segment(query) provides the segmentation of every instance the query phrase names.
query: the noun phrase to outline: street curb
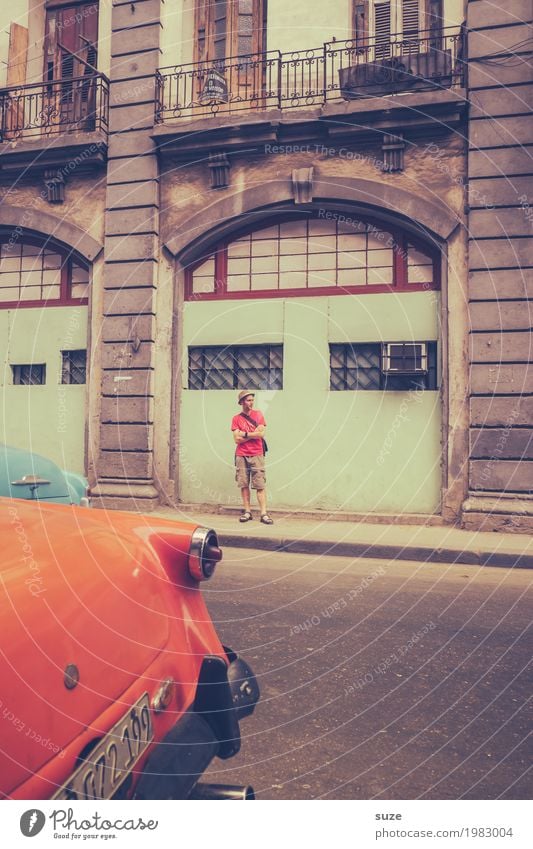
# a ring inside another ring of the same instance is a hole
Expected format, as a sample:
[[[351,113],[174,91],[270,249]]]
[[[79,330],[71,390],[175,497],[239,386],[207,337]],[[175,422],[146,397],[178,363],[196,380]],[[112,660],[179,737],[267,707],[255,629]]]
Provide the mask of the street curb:
[[[379,559],[403,560],[432,563],[444,563],[462,565],[491,566],[510,568],[533,569],[533,554],[464,550],[418,546],[348,542],[335,542],[320,540],[290,539],[247,536],[220,531],[218,535],[221,546],[255,549],[268,551]]]

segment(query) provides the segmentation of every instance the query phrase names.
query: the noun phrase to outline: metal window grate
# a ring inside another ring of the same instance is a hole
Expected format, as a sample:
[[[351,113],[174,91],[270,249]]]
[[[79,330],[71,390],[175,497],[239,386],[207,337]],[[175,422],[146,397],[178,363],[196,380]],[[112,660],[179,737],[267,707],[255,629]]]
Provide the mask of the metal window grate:
[[[359,390],[406,391],[417,389],[436,390],[438,386],[437,369],[437,342],[425,342],[421,343],[363,343],[330,344],[330,389],[336,391]],[[390,351],[392,347],[392,360],[396,356],[396,365],[401,361],[404,370],[397,369],[396,373],[386,370],[391,360]],[[384,354],[389,349],[389,355]],[[418,358],[415,350],[419,351]]]
[[[380,344],[337,344],[330,346],[330,389],[337,390],[379,389],[381,377],[380,364]]]
[[[61,380],[62,384],[78,385],[86,383],[86,350],[62,351],[62,376]]]
[[[46,382],[46,364],[18,364],[12,365],[13,381],[13,385],[44,385]]]
[[[263,345],[261,346],[228,346],[190,347],[188,368],[189,374],[188,389],[207,390],[238,389],[242,388],[259,389],[281,389],[283,385],[283,349],[281,345]]]

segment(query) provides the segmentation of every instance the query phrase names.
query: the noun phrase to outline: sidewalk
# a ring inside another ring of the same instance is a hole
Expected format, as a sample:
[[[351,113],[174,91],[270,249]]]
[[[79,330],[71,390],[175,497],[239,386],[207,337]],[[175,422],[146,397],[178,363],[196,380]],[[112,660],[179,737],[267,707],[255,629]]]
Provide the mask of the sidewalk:
[[[511,568],[533,568],[533,537],[525,534],[508,534],[492,532],[473,532],[442,525],[429,525],[372,524],[368,522],[340,521],[327,517],[302,518],[295,513],[281,516],[271,513],[275,523],[272,527],[261,524],[256,510],[253,521],[243,524],[238,522],[239,512],[227,511],[215,513],[196,512],[194,505],[183,505],[183,510],[167,508],[156,511],[151,515],[192,522],[216,529],[222,546],[248,548],[275,551],[355,557],[496,566]]]

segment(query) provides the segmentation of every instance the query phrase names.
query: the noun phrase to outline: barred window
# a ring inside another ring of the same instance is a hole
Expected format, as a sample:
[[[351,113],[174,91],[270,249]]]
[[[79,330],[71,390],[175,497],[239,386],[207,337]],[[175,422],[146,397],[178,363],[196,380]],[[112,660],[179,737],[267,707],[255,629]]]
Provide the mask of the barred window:
[[[46,382],[46,364],[17,364],[12,366],[13,384],[16,385],[44,385]]]
[[[61,380],[62,384],[86,384],[86,350],[71,350],[69,351],[62,351],[62,375]]]
[[[330,344],[330,389],[335,391],[358,390],[406,391],[417,389],[436,390],[438,386],[437,373],[437,342],[392,342],[390,343],[362,343]]]
[[[85,302],[88,296],[89,284],[89,269],[60,248],[28,241],[4,240],[0,239],[0,308],[13,306],[56,305]]]
[[[283,388],[283,347],[279,345],[263,345],[259,346],[222,346],[190,347],[188,351],[189,357],[188,389],[208,390],[239,389],[245,388],[261,390]]]

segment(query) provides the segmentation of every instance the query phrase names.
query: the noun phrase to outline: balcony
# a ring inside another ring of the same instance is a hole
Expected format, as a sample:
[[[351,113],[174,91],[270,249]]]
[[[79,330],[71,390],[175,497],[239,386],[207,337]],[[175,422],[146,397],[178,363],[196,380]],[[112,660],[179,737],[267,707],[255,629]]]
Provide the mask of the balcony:
[[[0,167],[2,172],[22,172],[64,166],[66,159],[74,161],[78,170],[90,169],[96,164],[100,165],[105,161],[107,149],[109,96],[109,83],[105,75],[93,73],[79,77],[24,85],[0,89]]]
[[[459,27],[414,34],[404,33],[391,36],[389,40],[365,39],[362,44],[354,40],[328,42],[319,48],[283,54],[276,51],[159,69],[157,79],[156,123],[170,122],[275,109],[285,111],[300,108],[322,108],[329,104],[415,92],[458,88],[462,87],[464,72],[464,32]]]

